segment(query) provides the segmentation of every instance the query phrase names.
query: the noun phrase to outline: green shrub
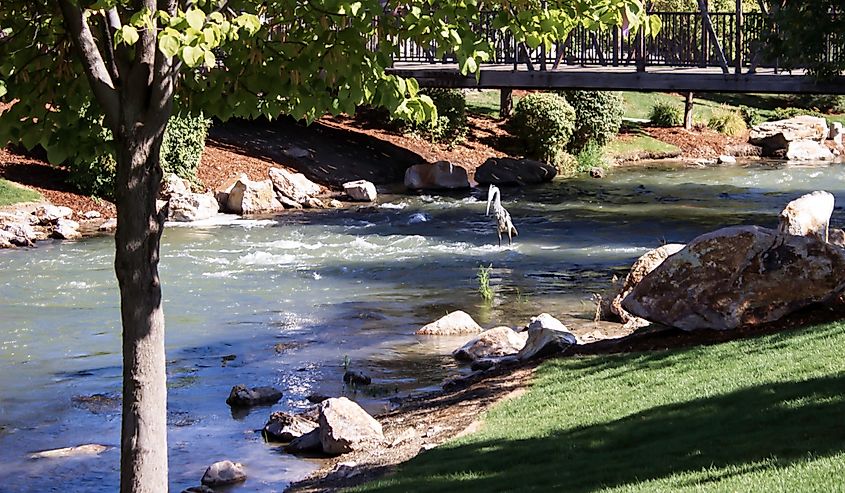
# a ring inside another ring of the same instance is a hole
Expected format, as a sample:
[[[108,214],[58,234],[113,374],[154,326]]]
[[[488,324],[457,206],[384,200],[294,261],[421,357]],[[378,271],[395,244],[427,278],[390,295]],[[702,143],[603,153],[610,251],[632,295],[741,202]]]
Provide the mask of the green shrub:
[[[748,127],[752,127],[760,124],[766,121],[766,119],[759,109],[742,105],[739,108],[739,112]]]
[[[722,134],[735,137],[743,134],[748,130],[744,119],[739,113],[731,111],[725,111],[712,116],[708,122],[708,127]]]
[[[792,100],[792,104],[797,107],[801,107],[811,109],[817,112],[827,114],[838,114],[845,113],[845,95],[815,94],[807,94],[805,95],[797,95]]]
[[[683,125],[683,116],[681,108],[667,103],[657,103],[652,108],[649,118],[652,124],[661,127],[675,127]]]
[[[562,96],[552,93],[533,93],[524,97],[517,103],[513,115],[509,121],[510,129],[518,138],[522,140],[526,148],[526,155],[550,163],[555,163],[557,155],[566,147],[575,129],[575,111],[572,107]]]
[[[570,105],[574,108],[576,117],[576,124],[574,132],[568,146],[569,150],[576,153],[586,148],[591,142],[601,146],[607,144],[618,132],[621,125],[624,111],[624,100],[619,92],[601,91],[576,90],[563,92],[562,94]]]
[[[211,121],[201,115],[175,115],[170,118],[164,136],[160,153],[161,165],[165,173],[174,173],[180,177],[193,183],[197,182],[197,171],[210,127]]]
[[[433,124],[421,125],[412,125],[412,129],[438,143],[453,144],[463,139],[467,133],[466,100],[464,93],[458,89],[441,89],[433,88],[422,91],[431,98],[437,110],[438,118]]]
[[[823,118],[827,116],[817,111],[807,109],[791,107],[787,107],[785,108],[775,108],[769,121],[779,120],[793,118],[797,116],[808,115]]]
[[[602,146],[595,142],[592,141],[587,143],[584,147],[575,157],[577,163],[577,167],[576,171],[579,173],[587,173],[592,167],[605,168],[608,166],[608,162],[605,156],[604,150]]]

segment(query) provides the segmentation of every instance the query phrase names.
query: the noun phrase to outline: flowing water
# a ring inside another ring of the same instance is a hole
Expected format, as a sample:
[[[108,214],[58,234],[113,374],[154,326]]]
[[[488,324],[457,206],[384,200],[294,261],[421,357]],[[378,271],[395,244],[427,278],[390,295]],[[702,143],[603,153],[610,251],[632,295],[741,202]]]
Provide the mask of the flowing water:
[[[207,464],[226,458],[246,464],[249,480],[231,491],[278,491],[316,466],[284,453],[276,445],[264,443],[259,432],[271,410],[303,410],[308,394],[350,395],[374,413],[412,391],[433,388],[461,371],[448,355],[463,339],[413,336],[414,329],[456,308],[470,312],[483,326],[524,324],[530,316],[546,310],[567,321],[592,317],[591,293],[605,289],[614,274],[622,274],[638,255],[665,242],[685,242],[709,230],[732,224],[776,225],[779,209],[801,193],[824,188],[841,198],[845,192],[845,169],[840,165],[793,166],[760,164],[719,168],[659,167],[615,171],[605,180],[572,180],[521,189],[503,189],[503,199],[520,233],[513,248],[498,248],[491,218],[484,217],[484,192],[449,196],[382,196],[379,205],[336,211],[311,211],[258,220],[242,220],[223,216],[205,224],[167,228],[163,240],[161,265],[167,322],[171,492],[197,484]],[[75,242],[41,244],[36,250],[0,251],[0,492],[115,491],[118,483],[121,369],[117,290],[112,268],[113,240],[107,237]],[[225,403],[230,388],[237,384],[278,386],[285,394],[275,406],[234,414]],[[113,447],[98,457],[30,460],[29,452],[98,442]],[[374,385],[361,391],[342,388],[344,363],[373,377]],[[481,303],[476,278],[479,265],[492,265],[493,304]],[[833,224],[842,225],[842,209],[836,208]]]

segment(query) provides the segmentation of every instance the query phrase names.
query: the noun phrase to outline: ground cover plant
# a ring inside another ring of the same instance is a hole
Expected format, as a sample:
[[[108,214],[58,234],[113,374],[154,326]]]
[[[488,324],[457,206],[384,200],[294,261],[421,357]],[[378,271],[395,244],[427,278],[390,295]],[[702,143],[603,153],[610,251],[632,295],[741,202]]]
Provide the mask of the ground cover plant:
[[[0,179],[0,206],[5,206],[18,203],[39,201],[42,197],[38,192],[18,186],[13,183],[3,179]]]
[[[838,322],[755,338],[669,351],[561,358],[542,363],[530,391],[521,397],[502,402],[484,416],[482,430],[421,454],[388,478],[355,489],[360,492],[473,491],[612,491],[616,492],[693,491],[839,491],[845,468],[845,364],[840,349],[845,342],[845,323]]]

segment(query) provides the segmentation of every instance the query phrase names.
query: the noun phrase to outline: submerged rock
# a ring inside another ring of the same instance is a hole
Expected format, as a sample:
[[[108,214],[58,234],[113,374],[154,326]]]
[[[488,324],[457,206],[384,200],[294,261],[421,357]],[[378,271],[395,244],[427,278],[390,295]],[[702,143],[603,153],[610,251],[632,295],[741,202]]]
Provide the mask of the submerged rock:
[[[286,443],[290,442],[316,429],[317,423],[303,417],[282,412],[273,412],[263,430],[265,437],[268,441],[274,441]]]
[[[377,196],[377,192],[374,184],[365,180],[358,180],[344,183],[343,187],[348,196],[355,201],[366,201],[371,202],[376,200]]]
[[[518,359],[523,361],[529,359],[559,353],[576,344],[578,340],[567,328],[563,323],[547,313],[543,313],[532,319],[526,328],[528,336],[525,346],[517,354]]]
[[[475,181],[482,185],[492,184],[497,185],[514,185],[537,184],[550,181],[557,175],[557,169],[552,165],[528,159],[518,159],[504,157],[500,158],[490,158],[477,168],[474,175]]]
[[[201,480],[203,485],[212,486],[219,486],[237,483],[245,481],[247,477],[242,464],[233,462],[228,460],[213,463],[205,472]]]
[[[319,427],[319,434],[323,452],[332,455],[339,455],[381,443],[384,439],[381,425],[357,404],[345,397],[327,399],[320,405]]]
[[[647,320],[635,316],[626,311],[622,306],[622,303],[625,298],[642,280],[647,275],[660,265],[665,259],[683,249],[685,245],[681,244],[667,244],[651,250],[640,257],[633,264],[623,284],[619,293],[611,302],[610,311],[620,317],[626,328],[633,329],[643,327],[650,324]]]
[[[87,444],[83,445],[49,450],[33,453],[29,455],[29,459],[48,459],[65,458],[85,456],[98,455],[107,450],[110,447],[104,445],[96,444]]]
[[[483,331],[482,327],[475,322],[469,314],[459,310],[450,313],[434,322],[430,323],[416,331],[416,335],[449,335],[476,334]]]
[[[826,242],[828,237],[829,222],[834,209],[834,195],[824,191],[814,191],[788,203],[779,216],[778,232],[790,235],[805,236],[813,236]]]
[[[372,381],[371,377],[359,372],[351,371],[346,371],[343,376],[343,382],[348,385],[363,386],[370,385]]]
[[[213,489],[209,487],[204,485],[199,485],[201,486],[196,486],[190,487],[182,491],[182,493],[216,493]]]
[[[278,401],[283,396],[282,392],[277,389],[268,386],[256,387],[250,389],[243,385],[235,385],[232,389],[226,403],[232,407],[247,407],[272,404]]]
[[[834,299],[845,289],[845,250],[813,237],[785,235],[773,230],[756,226],[737,226],[718,230],[698,237],[644,278],[623,301],[622,306],[635,316],[684,330],[707,329],[723,330],[775,321],[786,315],[809,305]]]
[[[470,187],[467,171],[462,167],[451,163],[447,161],[439,161],[432,164],[419,164],[411,166],[405,171],[404,183],[407,189],[415,190],[465,189]]]
[[[453,355],[456,359],[464,361],[473,361],[486,358],[493,358],[516,354],[525,346],[528,336],[525,332],[517,332],[509,327],[501,326],[484,331],[461,347],[453,352]]]

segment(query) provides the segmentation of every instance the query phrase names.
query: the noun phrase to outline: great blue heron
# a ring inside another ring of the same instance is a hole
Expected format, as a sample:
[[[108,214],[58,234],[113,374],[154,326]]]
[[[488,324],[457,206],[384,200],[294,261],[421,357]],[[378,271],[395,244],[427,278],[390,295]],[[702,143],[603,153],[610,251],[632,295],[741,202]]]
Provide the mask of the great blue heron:
[[[495,215],[497,226],[498,243],[501,247],[502,233],[507,233],[509,241],[509,246],[512,245],[512,237],[518,235],[518,233],[511,220],[510,215],[501,203],[499,189],[494,185],[490,185],[488,193],[487,210],[486,215],[490,214],[491,203]]]

